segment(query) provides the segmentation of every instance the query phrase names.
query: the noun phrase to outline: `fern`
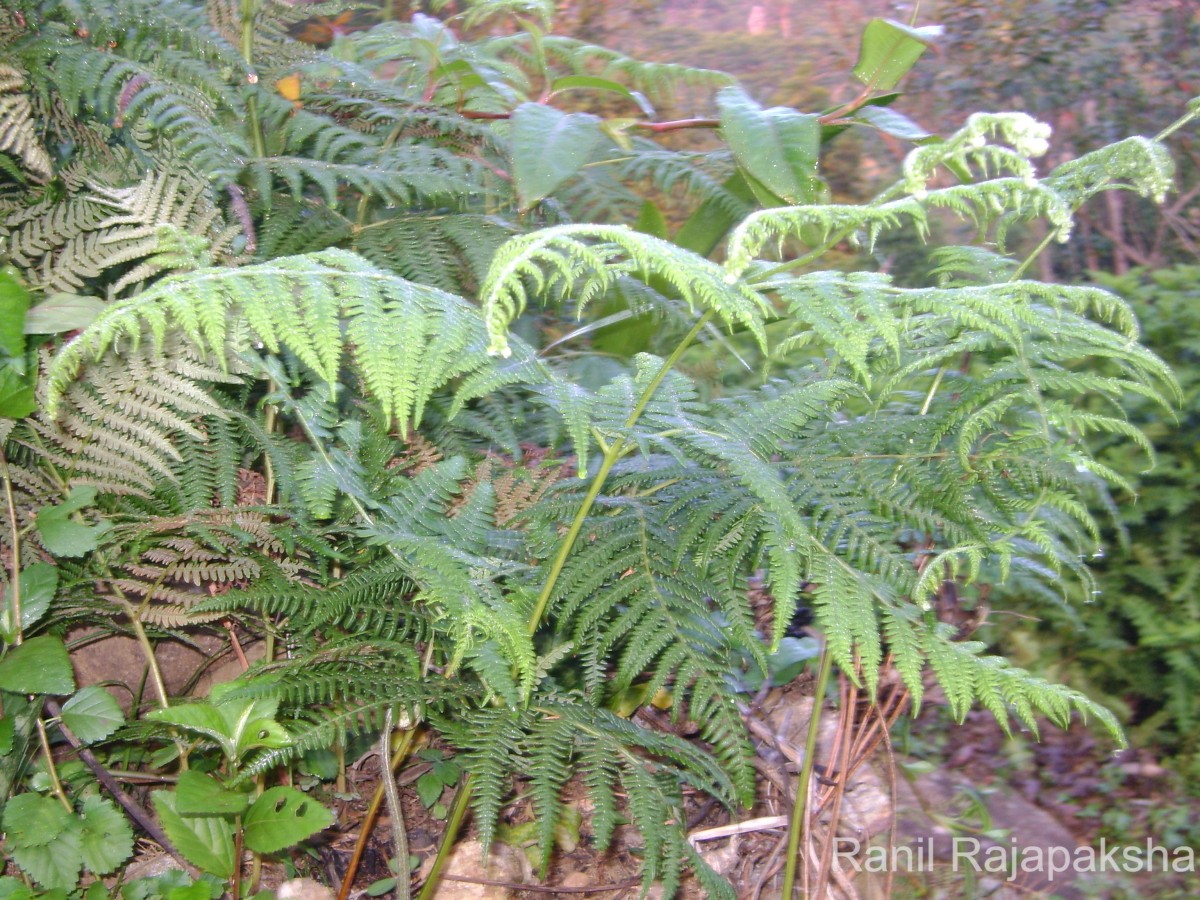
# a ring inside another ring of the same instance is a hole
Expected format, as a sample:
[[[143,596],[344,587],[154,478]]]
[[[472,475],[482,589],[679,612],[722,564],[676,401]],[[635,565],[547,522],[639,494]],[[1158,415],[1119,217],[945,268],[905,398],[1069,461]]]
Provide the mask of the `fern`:
[[[24,74],[18,69],[0,62],[0,150],[17,158],[22,168],[36,181],[45,183],[52,175],[52,162],[37,132],[32,116],[32,106],[28,97],[23,91],[26,81]]]

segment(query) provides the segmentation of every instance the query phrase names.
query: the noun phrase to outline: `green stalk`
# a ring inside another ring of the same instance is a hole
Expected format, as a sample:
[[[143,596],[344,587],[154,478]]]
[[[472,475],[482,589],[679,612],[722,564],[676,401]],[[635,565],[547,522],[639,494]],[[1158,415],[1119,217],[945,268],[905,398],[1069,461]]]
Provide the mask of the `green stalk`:
[[[39,714],[36,720],[36,725],[41,751],[51,785],[51,794],[56,797],[68,813],[73,814],[74,810],[71,803],[66,794],[58,774],[53,755],[49,742],[44,721]]]
[[[624,454],[628,442],[627,435],[621,435],[605,450],[601,465],[558,550],[529,621],[527,631],[532,635],[540,625],[551,596],[576,540],[614,465]],[[644,391],[637,404],[624,423],[625,429],[631,429],[643,414],[655,392],[686,350],[713,317],[715,311],[709,310],[703,314],[662,365]]]
[[[0,472],[2,476],[9,521],[12,563],[9,585],[10,608],[12,617],[13,645],[20,645],[22,641],[22,616],[20,586],[20,531],[12,488],[12,484],[6,456],[0,444]]]
[[[399,791],[391,761],[391,740],[394,729],[394,712],[390,706],[385,713],[385,721],[380,743],[380,769],[381,781],[392,822],[392,830],[394,845],[394,868],[396,875],[395,896],[397,900],[411,900],[411,874],[408,839],[401,806]],[[413,734],[411,729],[406,732],[406,736]]]
[[[241,23],[240,46],[241,54],[251,70],[251,83],[257,83],[257,76],[253,71],[255,19],[258,11],[258,0],[241,0]],[[257,98],[252,91],[247,100],[247,121],[255,153],[260,158],[267,156],[265,141],[258,112]]]
[[[817,680],[802,766],[798,778],[796,796],[790,818],[782,898],[789,900],[793,897],[801,835],[804,830],[807,810],[807,800],[816,756],[819,734],[820,720],[824,698],[832,668],[832,655],[826,642],[822,649]]]
[[[467,811],[472,791],[471,775],[467,773],[456,795],[449,819],[432,868],[418,896],[418,900],[433,900],[440,878],[441,872],[450,854]]]
[[[622,435],[605,449],[601,465],[593,477],[588,491],[559,547],[528,623],[527,630],[530,635],[534,634],[540,625],[559,577],[590,512],[616,462],[623,456],[628,442],[627,435]],[[456,794],[453,810],[442,838],[434,865],[417,900],[430,900],[436,889],[441,870],[455,842],[472,794],[471,780],[468,774]],[[709,309],[701,316],[668,357],[643,392],[638,402],[624,423],[626,430],[631,429],[641,417],[660,385],[688,348],[713,317],[714,311]]]

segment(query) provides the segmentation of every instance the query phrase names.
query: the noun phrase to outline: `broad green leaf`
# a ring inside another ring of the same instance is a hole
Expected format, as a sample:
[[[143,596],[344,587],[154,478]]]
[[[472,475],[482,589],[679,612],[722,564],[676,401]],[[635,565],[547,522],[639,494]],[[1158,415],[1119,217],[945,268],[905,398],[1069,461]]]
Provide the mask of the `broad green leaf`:
[[[84,799],[80,813],[82,827],[80,835],[82,860],[86,868],[94,874],[103,875],[114,871],[133,854],[133,832],[128,822],[112,801],[94,794]]]
[[[84,744],[91,744],[106,738],[124,723],[124,716],[118,701],[103,688],[96,685],[89,685],[79,690],[62,706],[62,721]]]
[[[556,94],[572,90],[596,90],[617,93],[634,102],[646,116],[653,116],[656,112],[645,96],[639,92],[633,91],[618,82],[599,77],[586,75],[572,75],[555,79],[551,84],[551,92]]]
[[[5,807],[2,821],[6,839],[6,845],[10,848],[43,846],[57,840],[70,826],[73,816],[54,798],[34,793],[24,793],[11,798]]]
[[[47,634],[30,639],[18,646],[12,647],[0,662],[0,689],[22,694],[47,694],[64,695],[75,691],[75,680],[67,651],[61,639]]]
[[[176,796],[172,791],[158,790],[151,796],[162,827],[168,838],[188,861],[205,871],[224,879],[231,877],[235,868],[234,827],[232,823],[217,817],[196,817],[180,815],[176,810]]]
[[[10,716],[6,716],[0,719],[0,757],[6,756],[12,752],[15,733],[15,726],[14,719]]]
[[[32,413],[37,406],[34,389],[31,379],[24,371],[23,360],[8,359],[0,363],[0,417],[16,419],[24,418]]]
[[[773,684],[780,685],[789,683],[797,677],[808,662],[820,655],[820,647],[816,641],[808,637],[801,638],[783,637],[776,651],[768,657],[768,667]]]
[[[228,722],[213,705],[207,702],[193,702],[154,710],[146,715],[147,719],[177,727],[181,729],[209,737],[219,745],[228,759],[235,759],[235,745]]]
[[[890,20],[877,18],[869,22],[864,31],[859,58],[853,72],[856,78],[866,86],[869,91],[891,91],[911,69],[923,54],[929,45],[942,31],[939,26],[912,27]]]
[[[4,267],[0,272],[0,360],[22,358],[25,351],[24,324],[29,302],[29,293],[18,277],[15,270],[10,267]]]
[[[97,297],[64,293],[56,293],[29,310],[24,321],[24,334],[50,335],[87,328],[106,307],[104,301]]]
[[[728,206],[710,198],[704,201],[676,233],[674,241],[680,247],[706,257],[712,252],[738,221],[737,217],[729,211]],[[722,184],[722,188],[744,202],[751,209],[755,203],[754,194],[743,176],[736,172]]]
[[[78,817],[68,814],[67,825],[51,843],[30,847],[8,844],[8,852],[19,867],[44,888],[51,890],[71,891],[77,886],[82,868],[81,839],[82,822]]]
[[[511,120],[511,138],[513,161],[513,179],[521,210],[527,210],[550,194],[589,162],[604,137],[598,117],[584,113],[568,113],[540,103],[524,103],[513,112]]]
[[[91,525],[75,521],[71,514],[94,504],[97,493],[97,487],[86,485],[73,488],[65,501],[55,506],[44,507],[37,513],[36,524],[46,549],[57,556],[70,557],[83,556],[98,547],[98,540],[111,526],[107,521]]]
[[[211,900],[222,895],[220,889],[203,880],[172,888],[166,895],[166,900]]]
[[[32,900],[34,893],[33,889],[17,878],[12,876],[1,876],[0,881],[0,900]]]
[[[212,775],[189,769],[180,774],[176,789],[176,809],[181,815],[196,816],[236,816],[242,814],[251,802],[247,793],[227,789]]]
[[[329,826],[334,818],[331,812],[311,797],[292,787],[279,786],[267,790],[256,800],[243,818],[244,841],[247,848],[257,853],[273,853],[294,845]]]
[[[58,578],[58,568],[46,563],[36,563],[22,569],[20,574],[21,630],[27,629],[38,622],[46,612],[57,588]],[[5,603],[0,615],[0,633],[7,642],[11,643],[15,637],[16,631],[12,624],[11,606],[12,600],[10,588],[5,587],[4,592]]]
[[[818,117],[781,107],[763,110],[738,87],[724,88],[717,96],[721,122],[720,129],[742,170],[780,200],[789,204],[800,204],[812,201],[819,194],[821,185],[817,171],[821,132]]]

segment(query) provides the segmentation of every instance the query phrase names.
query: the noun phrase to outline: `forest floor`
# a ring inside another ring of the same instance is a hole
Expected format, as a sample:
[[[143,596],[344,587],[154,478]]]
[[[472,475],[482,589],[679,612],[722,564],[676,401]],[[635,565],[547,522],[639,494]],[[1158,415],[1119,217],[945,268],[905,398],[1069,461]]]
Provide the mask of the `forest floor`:
[[[1194,875],[1168,871],[1133,873],[1117,853],[1117,868],[1050,873],[1050,860],[1083,848],[1136,847],[1143,855],[1148,841],[1170,850],[1195,843],[1200,801],[1187,798],[1181,780],[1144,750],[1115,752],[1111,741],[1077,722],[1066,732],[1047,724],[1038,741],[1026,734],[1007,735],[988,712],[974,711],[958,726],[935,701],[926,703],[919,717],[898,727],[891,749],[881,745],[865,768],[852,775],[842,802],[834,892],[830,897],[955,898],[1182,898],[1194,896]],[[568,801],[568,819],[546,879],[539,880],[530,806],[519,799],[510,805],[486,866],[470,828],[447,866],[436,900],[593,896],[631,900],[640,896],[640,842],[630,829],[619,829],[609,850],[600,854],[590,845],[584,796]],[[789,805],[779,788],[795,782],[794,765],[773,753],[768,741],[757,741],[762,786],[754,810],[732,812],[700,796],[688,797],[688,831],[706,861],[735,885],[740,900],[779,897]],[[377,759],[363,759],[338,807],[342,835],[322,847],[310,877],[338,889],[359,835],[367,802],[377,786]],[[811,707],[811,686],[801,680],[764,698],[757,720],[774,733],[777,746],[802,746]],[[426,807],[411,788],[404,792],[403,808],[410,850],[416,860],[418,882],[428,874],[444,827],[444,806]],[[358,898],[386,890],[392,847],[391,823],[385,812],[373,830],[350,897]],[[434,765],[431,752],[399,771],[399,783],[411,786]],[[1000,854],[1019,871],[988,871]],[[685,881],[681,897],[704,896],[693,882]],[[872,834],[852,860],[849,851],[862,834]],[[830,736],[823,728],[822,745],[828,751]]]

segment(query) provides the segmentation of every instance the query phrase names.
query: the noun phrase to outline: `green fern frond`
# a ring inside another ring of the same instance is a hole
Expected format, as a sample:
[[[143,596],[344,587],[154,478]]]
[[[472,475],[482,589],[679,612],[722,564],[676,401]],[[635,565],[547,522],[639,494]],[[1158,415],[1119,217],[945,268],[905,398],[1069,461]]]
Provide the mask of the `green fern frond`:
[[[38,133],[32,115],[32,106],[28,97],[25,93],[26,77],[20,70],[0,61],[0,150],[14,156],[35,182],[46,182],[52,177],[53,165]]]
[[[533,234],[514,238],[499,250],[481,294],[490,340],[488,352],[508,356],[508,325],[528,306],[531,285],[535,294],[559,290],[574,298],[580,312],[614,283],[618,276],[660,277],[691,307],[710,311],[730,328],[746,327],[765,350],[766,342],[764,319],[771,311],[766,299],[742,283],[730,283],[719,266],[662,240],[618,226],[567,225],[544,229]]]
[[[40,412],[28,421],[29,433],[20,432],[15,439],[45,464],[55,467],[63,484],[94,486],[107,493],[150,496],[161,480],[177,480],[180,455],[175,442],[181,436],[203,440],[202,421],[205,417],[224,417],[224,410],[200,384],[236,381],[220,369],[203,364],[188,347],[171,342],[162,356],[146,345],[121,357],[107,357],[94,366],[87,381],[69,383],[59,399],[55,415]]]
[[[1059,727],[1067,728],[1072,712],[1078,712],[1085,720],[1092,714],[1123,747],[1125,742],[1121,727],[1111,712],[1076,690],[1038,678],[1021,669],[1012,667],[1008,660],[1001,657],[979,655],[986,647],[980,642],[957,642],[947,639],[942,626],[937,633],[926,633],[923,644],[935,676],[945,692],[955,717],[962,719],[973,703],[978,702],[990,711],[1007,731],[1013,715],[1036,734],[1037,730],[1036,712],[1044,714]]]
[[[344,356],[360,371],[366,391],[377,399],[385,415],[399,423],[402,434],[418,423],[431,394],[457,378],[477,373],[491,365],[480,352],[486,339],[478,313],[459,297],[379,271],[355,255],[336,250],[235,269],[204,270],[162,281],[136,297],[114,304],[57,356],[49,371],[48,407],[53,411],[80,366],[124,339],[137,343],[147,330],[158,347],[171,326],[177,328],[201,349],[227,361],[226,339],[231,336],[231,317],[242,316],[249,328],[247,339],[259,341],[273,354],[286,347],[328,385],[336,385]]]

